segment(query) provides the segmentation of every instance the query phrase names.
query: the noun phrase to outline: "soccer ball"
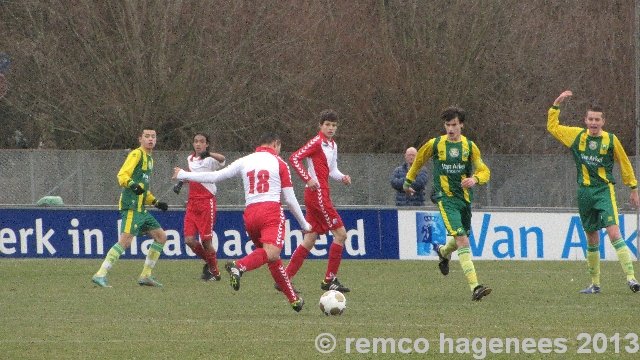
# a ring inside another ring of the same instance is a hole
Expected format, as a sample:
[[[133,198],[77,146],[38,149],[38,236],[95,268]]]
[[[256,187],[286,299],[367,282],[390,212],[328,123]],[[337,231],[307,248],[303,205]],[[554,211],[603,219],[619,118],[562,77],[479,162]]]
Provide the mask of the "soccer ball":
[[[340,292],[335,290],[329,290],[324,293],[321,297],[319,303],[319,307],[322,312],[326,315],[341,315],[344,311],[346,307],[346,299],[344,295]]]

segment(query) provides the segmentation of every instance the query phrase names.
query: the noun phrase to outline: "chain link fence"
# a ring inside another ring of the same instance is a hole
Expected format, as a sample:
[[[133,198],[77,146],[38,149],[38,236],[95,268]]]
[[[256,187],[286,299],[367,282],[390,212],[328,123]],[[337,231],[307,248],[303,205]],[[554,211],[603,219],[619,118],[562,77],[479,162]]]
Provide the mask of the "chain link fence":
[[[45,196],[60,196],[66,205],[91,206],[116,205],[120,194],[120,188],[117,182],[117,173],[125,160],[129,150],[100,151],[79,150],[75,151],[49,150],[0,150],[0,176],[2,187],[0,194],[0,205],[32,205]],[[569,154],[557,155],[486,155],[482,158],[491,170],[491,180],[486,184],[475,188],[475,207],[576,208],[576,168]],[[402,154],[339,154],[339,169],[352,177],[352,186],[347,186],[332,180],[331,196],[336,206],[395,206],[395,190],[389,185],[392,171],[404,161]],[[171,178],[175,166],[186,167],[188,152],[172,151],[153,151],[155,166],[151,182],[151,190],[153,194],[172,205],[184,205],[187,199],[187,190],[177,195],[171,191],[174,182]],[[219,206],[236,206],[245,204],[241,179],[231,179],[218,183],[217,201]],[[618,180],[616,187],[618,204],[621,211],[630,210],[628,199],[630,191],[621,181],[617,164],[613,172]],[[292,176],[296,193],[301,204],[304,185],[292,170]],[[228,164],[246,153],[224,153]],[[429,178],[429,188],[432,181],[430,168],[432,164],[428,162]],[[282,157],[286,160],[290,154],[283,152]]]

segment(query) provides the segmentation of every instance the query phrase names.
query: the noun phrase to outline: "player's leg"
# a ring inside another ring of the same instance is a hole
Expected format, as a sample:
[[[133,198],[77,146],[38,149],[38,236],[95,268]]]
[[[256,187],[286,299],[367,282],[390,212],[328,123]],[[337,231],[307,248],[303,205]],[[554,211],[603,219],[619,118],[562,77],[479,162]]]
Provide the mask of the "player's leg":
[[[264,243],[275,243],[280,233],[280,246],[282,246],[282,240],[284,236],[284,229],[285,219],[284,214],[279,204],[275,203],[256,203],[248,206],[244,213],[245,226],[247,233],[256,247],[256,250],[239,260],[225,264],[225,268],[231,277],[230,282],[235,291],[239,290],[240,286],[240,279],[244,272],[250,271],[260,267],[268,262],[268,255],[264,248]]]
[[[252,253],[235,262],[236,266],[243,272],[250,271],[260,267],[268,262],[268,255],[264,247],[264,243],[275,243],[278,236],[284,237],[284,227],[285,219],[283,211],[280,207],[275,208],[271,205],[276,203],[261,203],[250,205],[245,212],[244,216],[245,220],[245,226],[247,233],[254,243],[257,248]]]
[[[146,219],[145,224],[141,229],[148,235],[152,237],[154,241],[149,248],[142,271],[138,279],[138,284],[148,286],[159,287],[163,285],[151,276],[152,271],[156,264],[163,250],[164,245],[167,240],[167,235],[160,225],[152,215],[146,212],[144,215]]]
[[[297,273],[303,264],[305,260],[308,256],[311,250],[315,245],[315,243],[318,237],[318,233],[314,232],[304,234],[303,241],[294,251],[286,268],[287,276],[292,279]]]
[[[195,212],[194,203],[193,205],[190,200],[185,216],[183,224],[184,232],[184,236],[185,244],[201,259],[206,261],[206,252],[202,244],[198,240],[196,236],[198,233],[198,229],[197,222],[199,218],[198,214]]]
[[[449,272],[449,266],[451,254],[459,249],[455,236],[466,233],[458,230],[463,228],[462,223],[460,210],[455,199],[443,198],[437,203],[439,211],[447,232],[448,241],[443,245],[436,246],[436,251],[439,257],[439,262],[438,267],[443,275],[447,275]],[[464,209],[464,204],[460,204]]]
[[[599,230],[589,232],[585,229],[587,240],[587,247],[586,256],[587,266],[591,279],[591,283],[589,287],[580,291],[582,294],[591,294],[600,293],[600,235]]]
[[[322,218],[327,229],[330,230],[333,236],[333,240],[329,249],[327,269],[323,280],[321,283],[321,289],[326,291],[329,290],[336,290],[342,292],[348,292],[351,290],[344,286],[338,281],[337,277],[347,236],[347,233],[341,218],[335,208],[334,208],[330,199],[330,195],[328,190],[320,190],[321,194],[318,198],[322,212]]]
[[[329,250],[327,268],[324,279],[321,284],[321,289],[326,291],[329,290],[336,290],[342,292],[350,292],[350,289],[343,285],[338,281],[337,276],[347,235],[345,227],[343,226],[331,230],[333,236],[333,240]]]
[[[579,187],[578,192],[578,206],[579,214],[582,226],[587,238],[586,261],[591,280],[590,286],[580,291],[580,293],[587,294],[595,294],[600,293],[600,235],[599,230],[605,226],[601,222],[599,210],[595,209],[598,199],[597,192],[586,187]]]
[[[618,214],[614,186],[610,184],[597,203],[596,207],[601,213],[600,217],[607,232],[610,241],[616,252],[617,257],[621,265],[629,287],[634,293],[640,291],[640,283],[636,280],[630,252],[620,230],[618,220]]]
[[[217,264],[217,255],[212,243],[213,231],[216,221],[216,207],[215,198],[203,200],[202,216],[199,216],[196,222],[196,226],[200,234],[201,242],[201,246],[204,250],[203,254],[206,265],[203,269],[203,280],[220,280],[219,272]]]
[[[131,233],[135,227],[134,226],[136,211],[131,210],[120,211],[121,221],[120,236],[118,242],[111,247],[106,256],[100,268],[92,279],[93,282],[102,287],[110,287],[107,282],[107,278],[106,277],[108,272],[126,249],[130,246],[134,235]]]
[[[636,280],[630,252],[622,236],[618,224],[614,225],[610,225],[606,228],[610,241],[616,252],[617,256],[627,280],[627,284],[634,293],[640,291],[640,283]]]
[[[455,238],[452,234],[454,234],[454,230],[450,223],[444,201],[450,201],[448,200],[441,200],[436,203],[446,228],[448,241],[443,245],[436,243],[435,250],[439,257],[439,262],[438,266],[440,270],[443,275],[448,275],[449,271],[449,266],[451,254],[458,249],[458,247]],[[456,213],[455,209],[450,209],[449,212]]]
[[[442,216],[449,235],[453,236],[456,244],[460,266],[472,292],[472,301],[479,301],[484,297],[491,293],[492,289],[479,284],[475,268],[471,257],[471,253],[468,235],[470,231],[471,221],[471,208],[470,204],[455,198],[442,199],[439,204]]]
[[[297,273],[313,248],[320,233],[325,233],[327,229],[324,225],[323,213],[318,194],[320,194],[319,191],[314,191],[306,187],[304,195],[306,212],[305,217],[306,221],[312,226],[311,232],[304,234],[303,241],[294,251],[285,270],[289,278],[292,279]]]
[[[263,246],[268,258],[268,268],[276,284],[286,296],[293,309],[297,312],[301,310],[304,302],[297,294],[290,281],[290,280],[286,274],[284,267],[280,258],[281,246],[282,242],[275,242],[280,244],[280,246],[273,244],[270,239],[269,243],[264,243]]]

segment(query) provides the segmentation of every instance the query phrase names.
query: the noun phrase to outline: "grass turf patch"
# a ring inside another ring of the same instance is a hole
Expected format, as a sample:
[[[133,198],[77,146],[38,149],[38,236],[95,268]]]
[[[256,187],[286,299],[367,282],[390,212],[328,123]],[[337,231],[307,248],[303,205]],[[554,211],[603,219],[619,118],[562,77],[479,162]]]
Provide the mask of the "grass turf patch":
[[[472,302],[470,290],[456,261],[451,262],[451,274],[442,277],[435,261],[343,261],[338,279],[352,291],[346,294],[347,308],[342,316],[324,316],[316,305],[323,291],[319,287],[326,268],[326,260],[307,260],[293,282],[307,303],[299,314],[293,311],[282,293],[275,291],[267,266],[244,274],[239,292],[233,291],[223,269],[221,282],[204,282],[199,279],[202,262],[187,260],[164,260],[160,258],[153,275],[165,286],[161,288],[140,287],[136,282],[144,260],[119,260],[109,274],[109,282],[114,288],[100,288],[91,283],[91,277],[101,264],[101,260],[53,259],[0,259],[0,346],[3,358],[16,359],[130,358],[207,359],[228,358],[327,358],[314,347],[320,333],[331,333],[338,342],[331,356],[341,358],[366,358],[357,351],[368,350],[369,356],[404,357],[396,343],[402,338],[411,339],[402,348],[414,351],[415,339],[424,339],[429,342],[428,356],[439,358],[481,358],[481,340],[476,340],[476,352],[472,346],[474,339],[486,339],[484,353],[487,358],[538,358],[544,356],[538,348],[531,354],[502,347],[502,353],[494,354],[488,349],[489,339],[551,339],[550,356],[556,358],[575,358],[581,346],[591,351],[591,359],[604,356],[594,352],[606,345],[606,357],[635,358],[625,347],[634,348],[632,339],[624,339],[627,334],[640,334],[635,317],[640,301],[640,293],[633,294],[626,285],[619,262],[601,262],[602,295],[582,295],[577,292],[590,284],[585,262],[565,261],[475,261],[480,283],[493,288],[493,292],[481,302]],[[552,341],[557,338],[566,338],[564,354],[557,354]],[[605,335],[596,342],[577,338],[581,333]],[[442,337],[452,339],[453,355],[447,346],[440,347]],[[396,340],[393,344],[372,343],[380,338]],[[470,340],[466,352],[461,342],[460,338]],[[356,339],[367,339],[369,347],[364,340],[358,349]],[[425,343],[419,340],[417,350],[424,350]],[[617,341],[620,354],[616,356],[614,346]],[[222,270],[225,261],[218,262]]]

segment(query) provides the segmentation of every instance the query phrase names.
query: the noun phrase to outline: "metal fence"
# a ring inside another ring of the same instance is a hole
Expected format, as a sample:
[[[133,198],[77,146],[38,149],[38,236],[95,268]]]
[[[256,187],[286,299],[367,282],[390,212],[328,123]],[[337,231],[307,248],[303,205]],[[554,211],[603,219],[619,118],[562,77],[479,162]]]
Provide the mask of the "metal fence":
[[[109,151],[11,150],[0,150],[0,205],[23,205],[34,204],[43,196],[60,196],[66,205],[117,205],[120,191],[116,175],[128,154],[128,150]],[[482,158],[492,171],[490,183],[475,188],[476,207],[567,208],[576,208],[576,169],[569,153],[562,155],[486,155]],[[340,206],[366,205],[379,206],[393,206],[395,202],[395,192],[390,185],[390,179],[393,169],[403,163],[403,154],[339,154],[339,169],[352,177],[352,186],[347,186],[332,180],[331,196],[335,205]],[[171,191],[174,182],[171,178],[174,166],[186,167],[188,152],[170,151],[153,151],[155,166],[151,182],[151,190],[156,196],[174,205],[183,205],[186,200],[186,190],[178,196]],[[217,200],[219,205],[244,205],[243,188],[240,179],[231,179],[218,184]],[[628,202],[629,190],[620,180],[619,167],[615,166],[614,173],[619,181],[616,185],[618,203],[621,211],[630,209]],[[296,194],[301,202],[304,183],[292,172]],[[225,153],[228,163],[246,154],[238,153]],[[288,158],[289,154],[281,154],[284,159]],[[427,169],[432,165],[428,162]]]

